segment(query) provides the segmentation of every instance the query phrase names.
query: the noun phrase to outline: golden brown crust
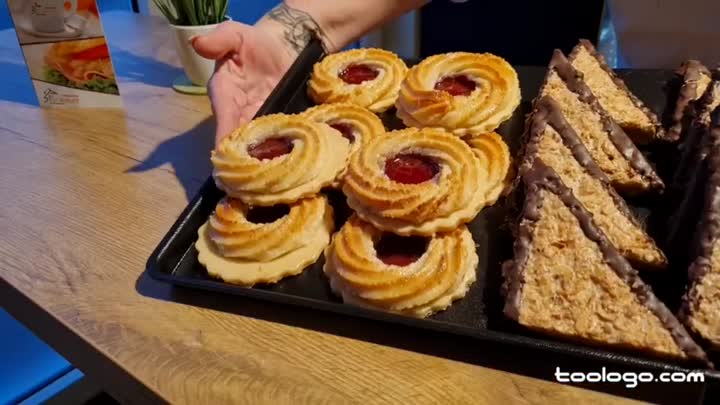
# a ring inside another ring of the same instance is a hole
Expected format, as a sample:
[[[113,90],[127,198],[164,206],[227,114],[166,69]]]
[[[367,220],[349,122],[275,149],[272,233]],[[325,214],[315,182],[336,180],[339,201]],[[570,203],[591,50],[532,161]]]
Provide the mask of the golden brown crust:
[[[503,264],[502,272],[504,277],[503,292],[506,298],[504,313],[509,317],[531,328],[572,339],[622,348],[630,348],[669,357],[683,358],[712,367],[704,351],[694,341],[679,321],[642,280],[637,271],[624,259],[594,222],[592,216],[577,199],[552,168],[537,159],[530,168],[521,170],[525,201],[515,235],[513,259]]]
[[[569,59],[573,67],[583,74],[584,80],[590,88],[602,106],[635,143],[646,144],[655,140],[661,128],[656,115],[651,111],[635,96],[631,92],[624,83],[609,67],[605,62],[603,57],[595,49],[589,41],[581,40],[571,53]]]
[[[224,257],[264,262],[275,259],[304,245],[306,239],[311,237],[310,232],[320,226],[328,206],[327,198],[321,195],[301,200],[288,206],[289,211],[286,215],[270,223],[252,223],[247,217],[250,207],[236,199],[226,197],[221,200],[209,220],[209,237]]]
[[[533,113],[529,119],[525,154],[521,171],[529,170],[537,158],[555,171],[564,184],[568,186],[579,201],[588,210],[597,226],[604,232],[619,251],[632,263],[650,269],[658,269],[666,267],[668,263],[664,254],[637,221],[624,201],[610,185],[608,179],[597,164],[578,134],[566,119],[559,104],[549,97],[544,97],[536,100]]]
[[[450,306],[453,301],[462,298],[476,278],[476,269],[478,260],[471,234],[464,225],[451,232],[439,234],[430,239],[426,252],[416,261],[406,266],[385,265],[376,255],[374,245],[383,233],[354,215],[334,237],[332,243],[326,251],[325,274],[329,277],[333,291],[342,297],[346,303],[418,317],[426,317]]]
[[[275,114],[260,117],[241,127],[225,138],[211,155],[211,159],[214,166],[213,176],[218,187],[231,196],[253,205],[270,205],[293,202],[316,193],[334,181],[337,176],[345,167],[350,148],[347,140],[326,124],[318,123],[296,115]],[[252,157],[248,152],[248,147],[271,137],[281,137],[291,139],[294,148],[288,154],[271,159],[261,160]]]
[[[351,145],[351,154],[375,137],[385,133],[385,128],[381,120],[373,113],[367,109],[351,103],[331,103],[313,107],[303,112],[301,115],[309,119],[314,121],[331,125],[339,123],[352,125],[353,129],[354,140]]]
[[[720,249],[720,244],[715,243],[709,263],[702,263],[708,266],[706,273],[701,279],[691,285],[685,301],[689,316],[686,317],[686,324],[708,342],[715,348],[720,348]]]
[[[328,55],[314,65],[313,72],[308,85],[308,94],[317,104],[347,102],[359,105],[377,113],[385,111],[394,104],[402,81],[407,71],[407,65],[395,54],[386,50],[371,48],[361,48]],[[348,84],[339,77],[341,72],[351,64],[363,64],[376,69],[379,73],[376,78],[359,84]]]
[[[246,217],[249,208],[238,200],[226,198],[219,202],[214,213],[198,232],[199,238],[195,245],[198,252],[198,259],[206,268],[210,276],[221,279],[229,283],[251,286],[257,283],[274,283],[285,277],[298,274],[308,266],[316,261],[329,242],[333,227],[332,209],[324,195],[292,203],[288,214],[272,223],[250,223]]]
[[[373,138],[385,134],[385,128],[381,120],[373,113],[365,108],[349,103],[332,103],[330,104],[323,104],[309,109],[302,113],[302,116],[314,121],[331,125],[338,124],[351,126],[353,139],[350,145],[350,156]],[[344,176],[345,170],[345,168],[338,176],[339,181]]]
[[[541,90],[540,95],[550,97],[557,102],[565,118],[573,128],[582,141],[597,164],[608,177],[615,188],[620,191],[627,194],[639,194],[659,187],[633,167],[631,159],[627,159],[620,148],[615,145],[604,126],[603,117],[592,105],[582,100],[579,95],[571,90],[555,69],[551,69]]]
[[[458,52],[431,56],[411,68],[402,84],[396,105],[398,117],[409,127],[441,127],[458,135],[477,135],[495,130],[499,125],[510,117],[519,104],[521,99],[520,88],[517,74],[510,64],[500,57],[488,53],[482,54]],[[465,76],[477,84],[476,88],[467,96],[453,96],[448,92],[435,89],[435,84],[447,76]]]
[[[408,129],[389,132],[386,136],[375,138],[351,157],[343,188],[349,204],[361,218],[379,228],[402,235],[431,235],[435,233],[453,230],[459,225],[473,219],[484,206],[494,203],[498,195],[497,184],[492,182],[488,170],[488,161],[481,162],[469,146],[460,139],[438,128]],[[399,154],[407,153],[427,156],[439,166],[438,174],[431,180],[417,184],[404,184],[391,180],[385,173],[385,162]],[[495,159],[504,160],[508,156],[499,156]]]
[[[510,188],[513,179],[512,160],[508,146],[497,132],[492,132],[467,138],[466,141],[476,155],[480,160],[482,165],[487,168],[488,177],[487,183],[494,186],[489,187],[488,198],[488,205],[494,204],[501,195]]]
[[[683,358],[687,357],[657,316],[641,303],[625,282],[607,265],[599,247],[585,236],[576,218],[556,195],[542,190],[542,205],[539,218],[534,227],[532,252],[525,265],[524,274],[524,285],[520,299],[519,323],[555,335],[569,337],[583,341],[654,352],[665,356]],[[578,263],[582,263],[582,269],[578,268]]]

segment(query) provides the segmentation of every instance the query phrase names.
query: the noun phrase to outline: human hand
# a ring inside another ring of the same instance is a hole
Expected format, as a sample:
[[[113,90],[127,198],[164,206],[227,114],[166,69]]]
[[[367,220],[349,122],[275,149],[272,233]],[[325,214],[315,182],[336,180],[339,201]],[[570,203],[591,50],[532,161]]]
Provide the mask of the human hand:
[[[206,58],[216,60],[215,73],[207,84],[212,106],[217,122],[215,145],[239,126],[252,119],[267,97],[291,65],[296,55],[283,39],[282,32],[274,31],[272,26],[251,26],[236,22],[229,21],[221,24],[214,32],[192,39],[192,45],[197,53]]]

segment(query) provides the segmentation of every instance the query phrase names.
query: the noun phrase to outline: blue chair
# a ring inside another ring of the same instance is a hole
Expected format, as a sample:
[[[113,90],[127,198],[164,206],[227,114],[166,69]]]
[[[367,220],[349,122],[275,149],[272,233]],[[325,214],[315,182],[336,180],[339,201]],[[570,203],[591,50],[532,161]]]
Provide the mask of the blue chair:
[[[13,404],[22,402],[24,404],[42,404],[82,380],[83,374],[12,317],[4,310],[0,309],[0,404]],[[83,400],[78,398],[78,402]]]

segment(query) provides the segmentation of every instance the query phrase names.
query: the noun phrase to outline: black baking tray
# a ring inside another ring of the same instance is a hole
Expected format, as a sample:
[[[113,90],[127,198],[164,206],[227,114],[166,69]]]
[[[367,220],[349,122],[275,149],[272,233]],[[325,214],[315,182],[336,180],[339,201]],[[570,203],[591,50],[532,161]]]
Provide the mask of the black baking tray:
[[[449,309],[424,320],[347,305],[332,293],[322,272],[323,258],[306,269],[301,275],[285,279],[274,285],[249,288],[232,285],[210,278],[198,260],[194,246],[199,228],[212,213],[217,203],[224,195],[209,178],[149,258],[147,271],[151,277],[177,285],[219,293],[232,294],[285,304],[305,307],[436,331],[468,336],[481,340],[571,356],[621,366],[652,371],[687,371],[689,365],[646,357],[636,353],[608,350],[554,339],[527,331],[502,315],[503,300],[500,294],[502,262],[512,256],[512,241],[507,224],[510,206],[501,202],[485,209],[468,225],[476,242],[479,259],[477,280],[463,299],[454,303]],[[324,55],[318,42],[312,42],[303,52],[260,109],[258,115],[280,112],[298,113],[313,105],[306,93],[306,84],[314,63]],[[546,68],[517,66],[524,99],[513,117],[498,129],[516,156],[519,149],[526,115],[546,73]],[[621,70],[617,73],[623,78],[634,93],[659,114],[664,107],[666,98],[663,87],[673,72],[660,70]],[[646,277],[656,292],[672,309],[676,307],[683,289],[685,269],[671,269],[666,274]],[[327,191],[337,213],[336,225],[340,226],[349,213],[339,192]],[[652,232],[653,201],[634,202],[633,207],[642,219],[652,221],[649,225]],[[704,369],[706,388],[720,386],[720,373]],[[392,110],[380,116],[389,129],[402,128]],[[715,365],[720,364],[720,358],[714,356]]]

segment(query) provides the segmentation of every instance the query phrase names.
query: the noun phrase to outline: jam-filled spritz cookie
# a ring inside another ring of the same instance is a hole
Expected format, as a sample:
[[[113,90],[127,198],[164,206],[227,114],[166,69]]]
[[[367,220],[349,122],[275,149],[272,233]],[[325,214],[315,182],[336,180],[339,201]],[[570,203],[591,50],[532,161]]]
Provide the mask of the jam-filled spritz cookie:
[[[385,129],[383,123],[376,115],[365,108],[349,103],[332,103],[317,106],[306,110],[302,115],[307,118],[314,121],[326,124],[336,130],[338,134],[346,139],[350,142],[350,155],[354,153],[362,146],[366,144],[373,138],[385,134]],[[344,175],[345,169],[340,174],[339,178]]]
[[[494,204],[503,192],[509,191],[513,179],[514,173],[512,166],[512,159],[508,146],[499,134],[495,132],[488,133],[469,137],[465,139],[468,144],[486,169],[488,174],[487,183],[490,184],[488,195],[488,205]]]
[[[346,51],[329,55],[314,65],[312,75],[308,85],[308,94],[317,104],[340,102],[348,102],[362,106],[376,113],[385,111],[395,103],[401,83],[407,72],[407,65],[395,54],[386,50],[371,48],[364,48]]]
[[[348,205],[364,220],[383,230],[402,235],[426,235],[453,230],[461,224],[472,220],[482,208],[496,201],[498,176],[489,174],[488,162],[482,162],[463,140],[439,128],[409,129],[390,132],[386,135],[372,140],[351,157],[344,180],[343,191],[347,197]]]
[[[218,187],[229,195],[252,205],[270,205],[293,202],[316,193],[333,182],[339,173],[345,168],[350,149],[350,143],[327,124],[319,123],[298,115],[274,114],[258,118],[243,126],[224,139],[211,156],[214,169],[213,176]]]
[[[326,198],[321,195],[299,201],[289,205],[250,207],[236,199],[225,198],[219,202],[212,216],[199,230],[196,245],[199,262],[205,266],[209,275],[229,283],[251,286],[257,283],[274,283],[285,277],[299,274],[308,266],[317,260],[330,241],[330,236],[333,231],[333,211]]]
[[[470,286],[475,281],[478,258],[472,237],[467,227],[463,225],[453,231],[437,234],[432,237],[403,237],[383,232],[353,216],[339,231],[326,251],[324,271],[330,282],[332,290],[343,298],[345,303],[423,318],[449,307],[454,301],[464,297]]]
[[[374,137],[385,133],[385,129],[381,120],[374,114],[365,108],[349,103],[331,103],[313,107],[305,111],[302,115],[307,118],[317,122],[325,123],[337,131],[350,142],[351,148],[351,153],[355,151]]]
[[[430,56],[410,69],[403,83],[396,104],[398,117],[409,127],[441,127],[460,136],[481,134],[495,130],[500,124],[510,118],[520,102],[521,96],[518,77],[511,65],[500,57],[487,53],[481,54],[460,52]]]

